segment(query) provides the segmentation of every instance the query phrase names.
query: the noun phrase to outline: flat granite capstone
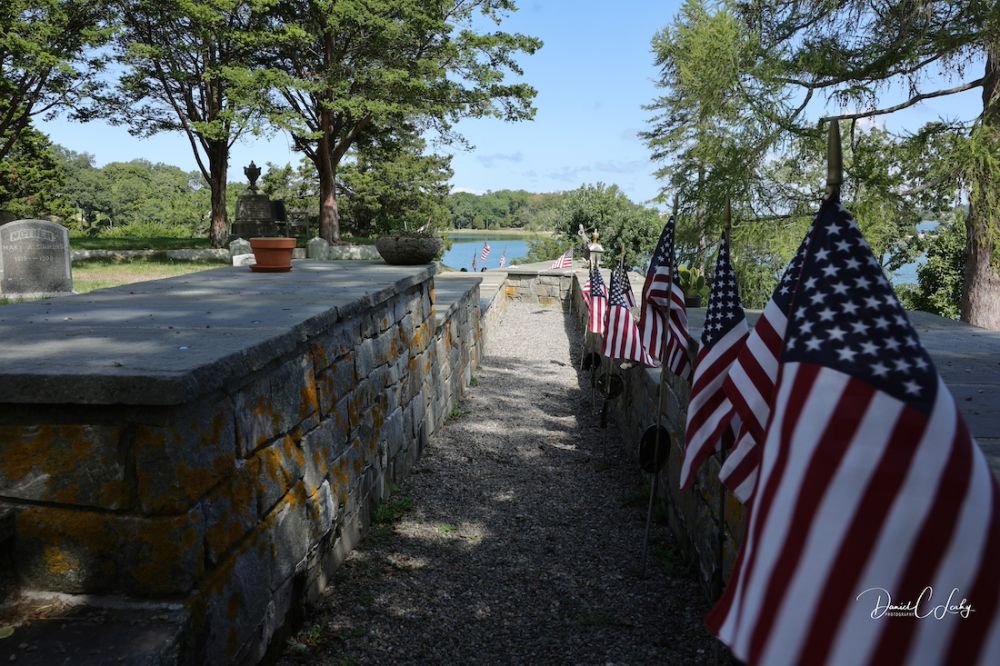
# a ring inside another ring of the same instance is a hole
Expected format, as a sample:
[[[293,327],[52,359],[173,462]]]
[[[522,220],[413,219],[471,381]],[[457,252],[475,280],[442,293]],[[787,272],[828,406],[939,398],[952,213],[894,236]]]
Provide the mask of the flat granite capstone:
[[[432,278],[437,266],[390,266],[378,261],[296,261],[290,273],[253,273],[245,267],[230,267],[37,302],[3,306],[0,315],[0,402],[27,404],[75,404],[172,405],[185,403],[261,368],[303,340],[386,299],[408,287]]]

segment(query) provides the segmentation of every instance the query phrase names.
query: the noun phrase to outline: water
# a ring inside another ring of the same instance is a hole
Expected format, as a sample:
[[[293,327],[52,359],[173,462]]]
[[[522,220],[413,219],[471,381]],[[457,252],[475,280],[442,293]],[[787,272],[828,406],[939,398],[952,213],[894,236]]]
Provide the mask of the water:
[[[518,235],[494,236],[487,233],[480,235],[448,235],[452,240],[452,247],[445,252],[441,261],[445,265],[456,270],[463,268],[469,271],[478,271],[483,268],[494,269],[499,267],[499,260],[505,251],[507,256],[506,267],[518,259],[522,260],[527,256],[529,248],[529,240],[535,237],[530,235]],[[485,262],[479,259],[483,249],[484,241],[489,243],[491,251]],[[476,265],[473,269],[473,257],[475,257]]]
[[[911,284],[916,285],[918,281],[917,278],[917,268],[926,262],[926,255],[921,255],[915,262],[903,265],[898,269],[892,272],[889,276],[894,285]],[[933,232],[938,226],[937,221],[921,222],[917,226],[917,231],[921,233]]]

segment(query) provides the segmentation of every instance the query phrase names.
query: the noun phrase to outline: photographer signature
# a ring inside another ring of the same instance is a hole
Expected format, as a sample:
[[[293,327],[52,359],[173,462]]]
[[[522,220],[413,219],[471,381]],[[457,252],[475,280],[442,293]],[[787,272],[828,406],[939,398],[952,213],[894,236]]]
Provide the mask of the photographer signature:
[[[904,603],[893,603],[890,593],[885,588],[875,587],[866,589],[857,596],[857,600],[870,593],[875,593],[875,606],[870,615],[872,619],[878,619],[886,616],[895,617],[911,616],[920,619],[931,617],[940,620],[951,615],[958,615],[963,618],[968,618],[970,613],[974,612],[974,608],[964,597],[956,604],[956,599],[959,595],[959,588],[953,588],[948,596],[946,602],[933,605],[933,598],[934,592],[932,586],[926,586],[915,601],[908,601]]]

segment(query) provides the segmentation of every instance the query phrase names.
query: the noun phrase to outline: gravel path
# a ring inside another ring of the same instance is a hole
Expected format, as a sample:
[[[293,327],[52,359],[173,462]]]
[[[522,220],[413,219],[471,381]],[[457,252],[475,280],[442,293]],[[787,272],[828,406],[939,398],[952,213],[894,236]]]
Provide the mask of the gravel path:
[[[332,587],[285,649],[280,663],[385,664],[429,663],[450,664],[697,664],[714,662],[714,641],[702,625],[709,605],[670,544],[664,524],[656,525],[648,578],[638,576],[646,497],[638,470],[619,456],[623,444],[614,437],[605,456],[597,417],[591,414],[591,393],[578,376],[579,336],[561,310],[512,303],[494,335],[476,381],[457,413],[435,437],[409,479],[378,512],[379,523],[335,575]]]

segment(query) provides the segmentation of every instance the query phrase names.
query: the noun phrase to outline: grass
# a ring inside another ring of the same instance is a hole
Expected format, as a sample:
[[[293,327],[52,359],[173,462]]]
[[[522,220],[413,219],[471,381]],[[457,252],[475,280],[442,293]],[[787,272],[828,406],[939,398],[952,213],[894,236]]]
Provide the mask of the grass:
[[[457,527],[450,523],[440,523],[437,527],[438,531],[442,534],[451,534],[457,532]]]
[[[386,525],[393,524],[399,521],[405,513],[412,509],[412,498],[404,495],[396,495],[397,489],[393,488],[391,496],[377,504],[372,515],[372,522],[378,525]]]
[[[74,264],[72,269],[74,289],[77,293],[86,293],[93,290],[170,277],[222,267],[227,264],[219,263],[179,261],[136,260],[125,262],[114,262],[102,260],[93,260]]]

